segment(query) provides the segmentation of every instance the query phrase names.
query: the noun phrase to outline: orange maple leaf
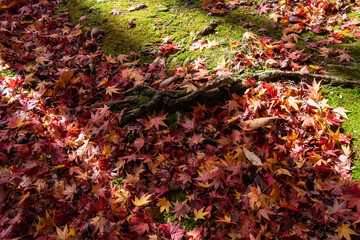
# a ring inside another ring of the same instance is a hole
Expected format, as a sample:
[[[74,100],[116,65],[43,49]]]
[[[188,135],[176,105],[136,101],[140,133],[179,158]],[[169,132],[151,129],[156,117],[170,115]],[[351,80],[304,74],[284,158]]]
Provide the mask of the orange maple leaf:
[[[340,240],[344,237],[347,240],[351,240],[351,236],[349,235],[359,235],[351,229],[349,228],[350,224],[344,224],[344,223],[334,231],[338,232],[338,239]]]

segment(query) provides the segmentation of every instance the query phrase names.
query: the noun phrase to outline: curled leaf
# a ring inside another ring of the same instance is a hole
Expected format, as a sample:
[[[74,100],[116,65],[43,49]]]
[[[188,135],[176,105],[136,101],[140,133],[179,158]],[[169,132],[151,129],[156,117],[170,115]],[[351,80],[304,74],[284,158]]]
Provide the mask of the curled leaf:
[[[277,119],[279,119],[279,117],[265,117],[261,118],[257,118],[252,120],[248,120],[240,123],[240,126],[244,127],[248,127],[252,129],[255,129],[266,125]]]

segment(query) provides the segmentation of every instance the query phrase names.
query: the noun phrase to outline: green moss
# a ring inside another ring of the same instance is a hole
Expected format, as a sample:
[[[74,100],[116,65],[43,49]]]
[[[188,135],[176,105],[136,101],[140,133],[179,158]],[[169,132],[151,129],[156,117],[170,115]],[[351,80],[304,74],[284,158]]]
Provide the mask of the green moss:
[[[352,172],[353,179],[356,181],[360,181],[360,161],[358,161],[354,164],[354,168]]]
[[[187,198],[186,194],[180,191],[173,191],[175,192],[171,192],[167,194],[167,199],[170,201],[175,202],[179,201],[177,202],[184,202]]]
[[[194,214],[190,214],[189,217],[189,219],[185,219],[187,218],[182,219],[181,226],[188,231],[190,231],[197,227],[201,227],[202,225],[202,224],[206,221],[202,219],[198,219],[196,222],[194,219]]]
[[[166,123],[168,127],[169,125],[169,128],[173,128],[177,126],[178,122],[178,120],[176,114],[177,113],[171,113],[167,115],[167,118],[165,123]]]
[[[159,222],[163,224],[166,224],[169,218],[170,222],[174,223],[175,222],[174,217],[175,214],[170,212],[168,213],[167,213],[164,211],[163,211],[160,216]]]
[[[149,103],[151,101],[151,97],[147,96],[143,94],[142,93],[139,97],[138,101],[139,105],[141,105]]]
[[[17,75],[16,71],[12,70],[6,70],[4,71],[0,71],[0,76],[7,77],[12,77],[10,78],[15,77],[17,76]]]
[[[188,231],[190,231],[197,227],[199,227],[203,224],[205,220],[200,220],[194,221],[194,215],[192,214],[190,214],[189,218],[182,218],[181,220],[180,227]],[[168,220],[173,223],[177,222],[178,221],[174,219],[175,214],[170,212],[169,214],[164,211],[164,212],[161,213],[160,217],[159,222],[163,224],[166,224]]]
[[[121,53],[127,54],[133,51],[140,52],[162,41],[167,35],[173,38],[173,42],[183,47],[191,43],[196,33],[206,26],[212,19],[218,19],[222,21],[213,34],[204,38],[212,40],[216,40],[223,43],[229,43],[234,40],[241,40],[244,32],[249,31],[261,34],[257,32],[260,28],[266,28],[268,32],[267,34],[274,38],[278,38],[282,35],[281,28],[271,28],[272,20],[265,15],[249,14],[249,11],[257,12],[255,9],[246,10],[241,7],[229,13],[219,17],[207,16],[208,12],[203,10],[201,6],[202,1],[190,0],[186,1],[170,0],[155,0],[148,3],[148,7],[137,11],[129,12],[128,10],[130,6],[141,2],[140,0],[132,1],[105,1],[101,3],[96,0],[70,0],[65,4],[61,5],[61,9],[57,11],[65,10],[69,12],[73,22],[80,23],[84,26],[83,31],[89,31],[94,27],[105,30],[106,33],[102,42],[102,49],[108,54],[116,55]],[[170,68],[183,63],[185,59],[189,57],[196,60],[198,56],[206,59],[208,69],[213,69],[224,59],[230,58],[234,53],[235,49],[230,49],[229,45],[223,45],[216,49],[212,49],[192,52],[188,51],[184,54],[180,54],[170,65]],[[123,12],[119,15],[114,16],[110,14],[112,9],[118,9]],[[168,12],[157,12],[158,6],[170,8]],[[132,18],[137,25],[131,29],[128,23]],[[140,54],[140,59],[144,61],[151,61],[152,59]],[[244,27],[244,23],[250,22],[256,25],[253,27]],[[79,19],[83,16],[87,16],[86,20],[80,21]]]
[[[121,185],[124,183],[123,178],[117,177],[119,178],[115,178],[110,181],[114,184]]]
[[[355,89],[332,88],[323,86],[323,92],[326,98],[329,99],[328,104],[334,108],[339,107],[343,107],[349,111],[348,116],[349,120],[344,121],[342,125],[343,131],[345,135],[351,134],[352,138],[352,151],[354,151],[353,157],[357,162],[353,171],[353,175],[355,180],[360,180],[360,127],[360,89],[357,88]]]
[[[205,220],[199,220],[195,221],[194,218],[194,214],[188,214],[189,218],[182,218],[181,221],[181,227],[189,231],[193,230],[195,227],[199,227],[203,224]],[[183,202],[187,200],[187,195],[184,193],[180,191],[175,191],[167,194],[167,199],[172,202]],[[167,223],[168,219],[173,223],[177,222],[177,219],[174,219],[175,214],[172,212],[167,213],[162,211],[159,222],[165,224]]]
[[[360,12],[352,12],[347,15],[350,17],[355,17],[360,19]]]
[[[360,41],[357,41],[357,42],[342,44],[336,46],[337,49],[344,49],[351,55],[353,59],[352,61],[356,62],[360,62]]]
[[[329,72],[330,75],[336,76],[340,78],[351,80],[355,80],[360,79],[360,63],[356,63],[354,62],[349,65],[344,65],[333,63],[335,64],[330,64],[325,66],[326,71]]]
[[[325,59],[326,62],[331,64],[325,67],[325,69],[331,74],[339,77],[342,78],[353,80],[358,80],[360,77],[360,41],[355,41],[357,42],[348,43],[344,43],[334,46],[334,48],[342,50],[344,48],[347,52],[352,58],[349,62],[345,61],[345,60],[341,62],[340,63],[338,58],[332,58],[334,59],[329,58]]]

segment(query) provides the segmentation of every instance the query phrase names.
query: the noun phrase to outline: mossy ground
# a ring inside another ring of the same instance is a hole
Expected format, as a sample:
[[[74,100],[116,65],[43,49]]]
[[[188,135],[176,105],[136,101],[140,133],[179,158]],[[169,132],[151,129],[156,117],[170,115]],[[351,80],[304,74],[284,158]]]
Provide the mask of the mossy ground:
[[[340,106],[344,107],[349,111],[348,116],[349,120],[344,121],[342,125],[343,131],[345,135],[351,134],[352,138],[352,150],[354,151],[354,155],[352,156],[356,161],[355,168],[353,171],[353,176],[355,180],[360,180],[360,118],[360,89],[347,89],[336,87],[338,88],[331,88],[323,85],[323,92],[328,100],[329,98],[328,104],[333,107]]]
[[[196,33],[215,19],[221,20],[221,24],[217,27],[215,32],[204,38],[222,43],[218,48],[184,52],[175,57],[169,64],[170,69],[177,65],[183,65],[185,61],[194,60],[200,57],[205,60],[207,68],[211,69],[223,62],[232,58],[236,50],[229,45],[231,41],[243,39],[243,33],[250,31],[262,35],[257,31],[263,28],[267,29],[267,34],[274,38],[280,38],[282,34],[282,27],[275,28],[271,27],[272,20],[266,15],[259,15],[255,9],[246,10],[239,8],[221,16],[210,16],[201,7],[202,0],[161,0],[145,1],[149,7],[137,11],[129,12],[129,7],[144,1],[138,0],[126,0],[122,1],[108,0],[70,0],[65,4],[61,5],[59,11],[64,10],[69,12],[72,19],[75,23],[80,23],[84,26],[84,30],[89,30],[94,27],[106,30],[102,45],[102,49],[109,55],[127,54],[133,51],[141,52],[150,48],[167,36],[173,38],[173,42],[184,47],[192,41]],[[353,173],[355,179],[360,180],[360,104],[360,89],[343,89],[339,88],[331,89],[327,87],[323,90],[332,107],[344,107],[351,111],[348,115],[350,120],[344,122],[343,129],[346,134],[352,133],[353,139],[353,149],[355,153],[354,157],[359,160]],[[347,79],[360,80],[360,41],[350,33],[343,39],[343,43],[335,46],[326,46],[341,49],[346,49],[353,58],[349,63],[345,61],[341,62],[336,58],[324,58],[316,51],[310,53],[314,54],[312,64],[317,65],[332,75]],[[298,46],[300,50],[309,43],[326,39],[326,35],[314,34],[310,32],[305,32],[300,35]],[[119,15],[114,16],[110,13],[112,9],[118,9],[123,12]],[[151,57],[140,54],[140,58],[145,61],[151,61]],[[352,13],[348,16],[360,18],[360,13]],[[134,19],[136,26],[131,28],[128,22]],[[158,8],[168,8],[167,12],[159,12]],[[86,20],[80,21],[81,16],[86,16]],[[243,23],[251,23],[253,27]]]
[[[17,76],[17,73],[13,70],[8,70],[4,71],[0,71],[0,76],[7,77],[5,76],[9,77],[13,77]]]
[[[183,218],[182,217],[180,226],[185,229],[189,231],[193,230],[194,228],[199,227],[203,224],[205,220],[202,219],[194,220],[194,214],[188,214],[188,218]],[[169,201],[173,202],[177,202],[181,203],[182,202],[187,201],[187,196],[185,193],[181,192],[173,192],[166,194],[169,196],[166,196]],[[163,211],[160,216],[160,222],[166,224],[168,220],[168,219],[172,222],[176,221],[175,220],[174,218],[175,214],[171,212],[167,213]]]

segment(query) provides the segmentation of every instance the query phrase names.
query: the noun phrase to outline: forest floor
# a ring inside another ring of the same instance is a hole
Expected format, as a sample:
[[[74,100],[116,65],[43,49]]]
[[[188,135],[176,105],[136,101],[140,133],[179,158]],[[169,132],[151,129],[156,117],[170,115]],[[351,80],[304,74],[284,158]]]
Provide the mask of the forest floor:
[[[199,58],[205,62],[206,68],[211,71],[217,67],[226,65],[228,67],[243,43],[244,33],[252,32],[258,35],[272,38],[276,41],[283,41],[283,31],[287,26],[274,25],[274,14],[259,13],[257,5],[248,8],[238,7],[231,11],[218,14],[210,14],[201,4],[207,1],[195,0],[180,1],[176,0],[163,0],[145,1],[147,7],[132,12],[128,11],[130,7],[143,2],[142,0],[128,1],[96,0],[70,0],[61,6],[58,12],[68,11],[73,21],[86,27],[90,30],[94,27],[105,31],[101,49],[108,55],[130,54],[135,51],[139,54],[140,61],[152,61],[151,51],[157,48],[157,44],[163,42],[166,37],[172,38],[172,44],[176,44],[179,48],[188,47],[185,51],[172,58],[168,65],[169,72],[176,66],[182,66],[191,65]],[[306,60],[306,65],[312,66],[309,71],[320,69],[330,75],[345,79],[354,80],[360,80],[360,42],[359,35],[343,29],[342,24],[348,19],[338,20],[332,28],[341,35],[341,41],[334,43],[325,42],[333,36],[330,32],[324,31],[317,33],[305,29],[296,35],[295,49],[301,51],[312,54],[310,58]],[[353,173],[354,179],[360,180],[360,88],[353,89],[338,87],[330,87],[325,85],[321,87],[332,108],[343,107],[348,111],[348,118],[341,126],[346,135],[351,134],[352,140],[353,157],[356,161]],[[212,47],[205,46],[191,51],[190,46],[197,33],[209,24],[213,20],[219,20],[220,23],[213,32],[208,35],[197,38],[213,43]],[[249,74],[261,71],[275,69],[269,66],[259,64],[255,67],[242,69],[238,74]],[[360,20],[360,8],[349,8],[346,13],[348,18]],[[340,61],[337,55],[334,51],[344,49],[352,58],[348,61],[344,60]],[[328,48],[335,53],[324,55]],[[309,45],[309,43],[318,43],[318,48]],[[128,25],[133,20],[135,26]],[[173,55],[169,54],[168,59]]]
[[[297,1],[293,0],[163,0],[144,1],[136,0],[0,0],[0,239],[152,239],[192,239],[355,239],[360,230],[360,51],[360,6],[352,1],[316,0]],[[279,74],[275,80],[263,73],[269,73]]]

